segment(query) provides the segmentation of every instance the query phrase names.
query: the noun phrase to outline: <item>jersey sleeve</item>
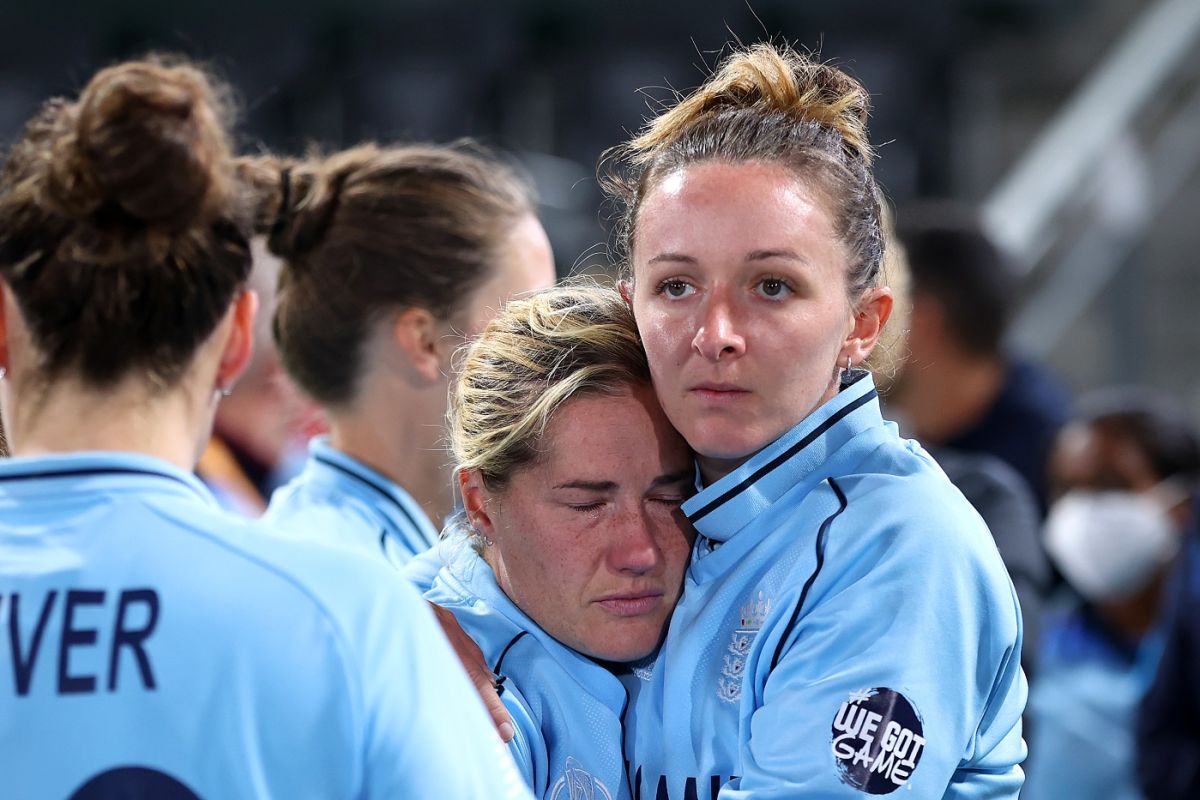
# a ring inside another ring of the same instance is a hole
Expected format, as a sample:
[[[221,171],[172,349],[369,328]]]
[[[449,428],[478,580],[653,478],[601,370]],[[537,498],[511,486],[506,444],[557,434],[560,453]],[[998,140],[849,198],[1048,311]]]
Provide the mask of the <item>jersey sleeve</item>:
[[[851,500],[822,530],[817,569],[765,639],[755,670],[754,696],[742,698],[743,772],[720,793],[723,800],[781,798],[855,798],[910,788],[908,796],[985,800],[1016,797],[1024,778],[1018,765],[1024,756],[1020,719],[1027,689],[1020,668],[1020,620],[1015,595],[996,554],[979,551],[986,533],[975,514],[922,512],[914,497],[903,513],[895,503],[882,505]]]
[[[428,797],[528,799],[532,797],[507,748],[497,734],[481,702],[426,605],[412,588],[393,574],[368,626],[362,658],[362,700],[364,712],[363,759],[365,771],[364,798]]]

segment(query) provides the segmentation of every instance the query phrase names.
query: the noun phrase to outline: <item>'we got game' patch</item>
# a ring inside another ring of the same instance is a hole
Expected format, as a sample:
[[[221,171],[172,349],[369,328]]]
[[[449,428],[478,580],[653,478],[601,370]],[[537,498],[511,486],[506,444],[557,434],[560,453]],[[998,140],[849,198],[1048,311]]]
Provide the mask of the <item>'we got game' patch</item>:
[[[914,707],[904,695],[889,688],[874,688],[852,692],[833,718],[831,747],[842,783],[869,794],[878,795],[891,793],[906,783],[920,762],[925,742],[922,722]]]

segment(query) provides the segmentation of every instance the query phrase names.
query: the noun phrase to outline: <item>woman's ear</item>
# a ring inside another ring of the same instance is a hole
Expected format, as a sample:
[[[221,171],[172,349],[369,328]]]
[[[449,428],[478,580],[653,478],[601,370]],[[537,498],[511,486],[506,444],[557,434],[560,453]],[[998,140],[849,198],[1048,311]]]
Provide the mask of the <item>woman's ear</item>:
[[[488,540],[492,540],[496,529],[495,522],[491,517],[490,502],[493,493],[488,490],[478,470],[464,469],[457,472],[459,488],[468,522],[478,533]]]
[[[843,344],[838,366],[844,366],[848,357],[853,365],[862,364],[872,353],[892,312],[894,301],[892,290],[887,287],[878,287],[865,291],[857,307],[850,332]]]
[[[445,358],[442,326],[429,310],[418,307],[411,307],[403,310],[394,319],[391,332],[395,343],[407,357],[417,378],[428,384],[435,384],[444,380],[444,368]]]
[[[633,299],[633,283],[631,278],[622,278],[616,282],[616,288],[621,296],[627,304],[632,305]]]
[[[258,298],[255,292],[244,288],[235,300],[232,309],[232,324],[222,352],[216,375],[216,386],[218,390],[228,391],[243,373],[249,364],[253,353],[256,314],[258,309]]]

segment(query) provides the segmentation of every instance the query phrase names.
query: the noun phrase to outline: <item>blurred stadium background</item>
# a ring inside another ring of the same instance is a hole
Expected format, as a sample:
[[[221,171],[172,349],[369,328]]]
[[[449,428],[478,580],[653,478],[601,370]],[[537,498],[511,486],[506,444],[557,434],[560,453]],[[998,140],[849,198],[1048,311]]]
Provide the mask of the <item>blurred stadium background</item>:
[[[1190,0],[929,0],[915,4],[865,0],[756,0],[745,2],[513,0],[293,0],[289,3],[110,0],[86,4],[6,0],[0,42],[0,138],[7,143],[46,96],[74,91],[97,66],[152,49],[184,52],[213,64],[236,85],[241,95],[243,144],[299,152],[310,142],[333,148],[370,138],[446,140],[469,135],[514,153],[537,180],[561,272],[603,264],[605,232],[594,168],[600,153],[639,125],[650,103],[697,84],[732,36],[748,43],[772,34],[820,51],[861,78],[875,97],[874,139],[880,146],[879,177],[898,208],[920,197],[951,197],[980,205],[991,229],[1025,268],[1025,304],[1013,333],[1018,347],[1049,362],[1074,390],[1134,381],[1160,387],[1200,415],[1200,269],[1200,2]]]

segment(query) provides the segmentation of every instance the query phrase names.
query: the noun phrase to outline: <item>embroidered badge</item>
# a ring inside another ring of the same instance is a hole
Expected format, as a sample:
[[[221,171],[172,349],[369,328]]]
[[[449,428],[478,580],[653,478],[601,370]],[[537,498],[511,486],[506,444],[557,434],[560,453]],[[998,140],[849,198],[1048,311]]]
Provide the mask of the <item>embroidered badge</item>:
[[[604,783],[583,769],[573,757],[567,757],[565,771],[552,788],[549,796],[551,800],[613,800],[612,795]]]
[[[843,783],[869,794],[878,795],[891,793],[906,783],[919,764],[925,744],[922,722],[915,708],[904,695],[889,688],[873,688],[850,692],[835,715],[832,726],[832,750],[839,776]]]
[[[765,622],[771,608],[771,602],[759,591],[756,600],[752,598],[739,609],[739,626],[731,635],[731,641],[724,654],[721,672],[722,677],[718,680],[717,695],[721,700],[732,704],[740,701],[747,656],[755,637]]]

